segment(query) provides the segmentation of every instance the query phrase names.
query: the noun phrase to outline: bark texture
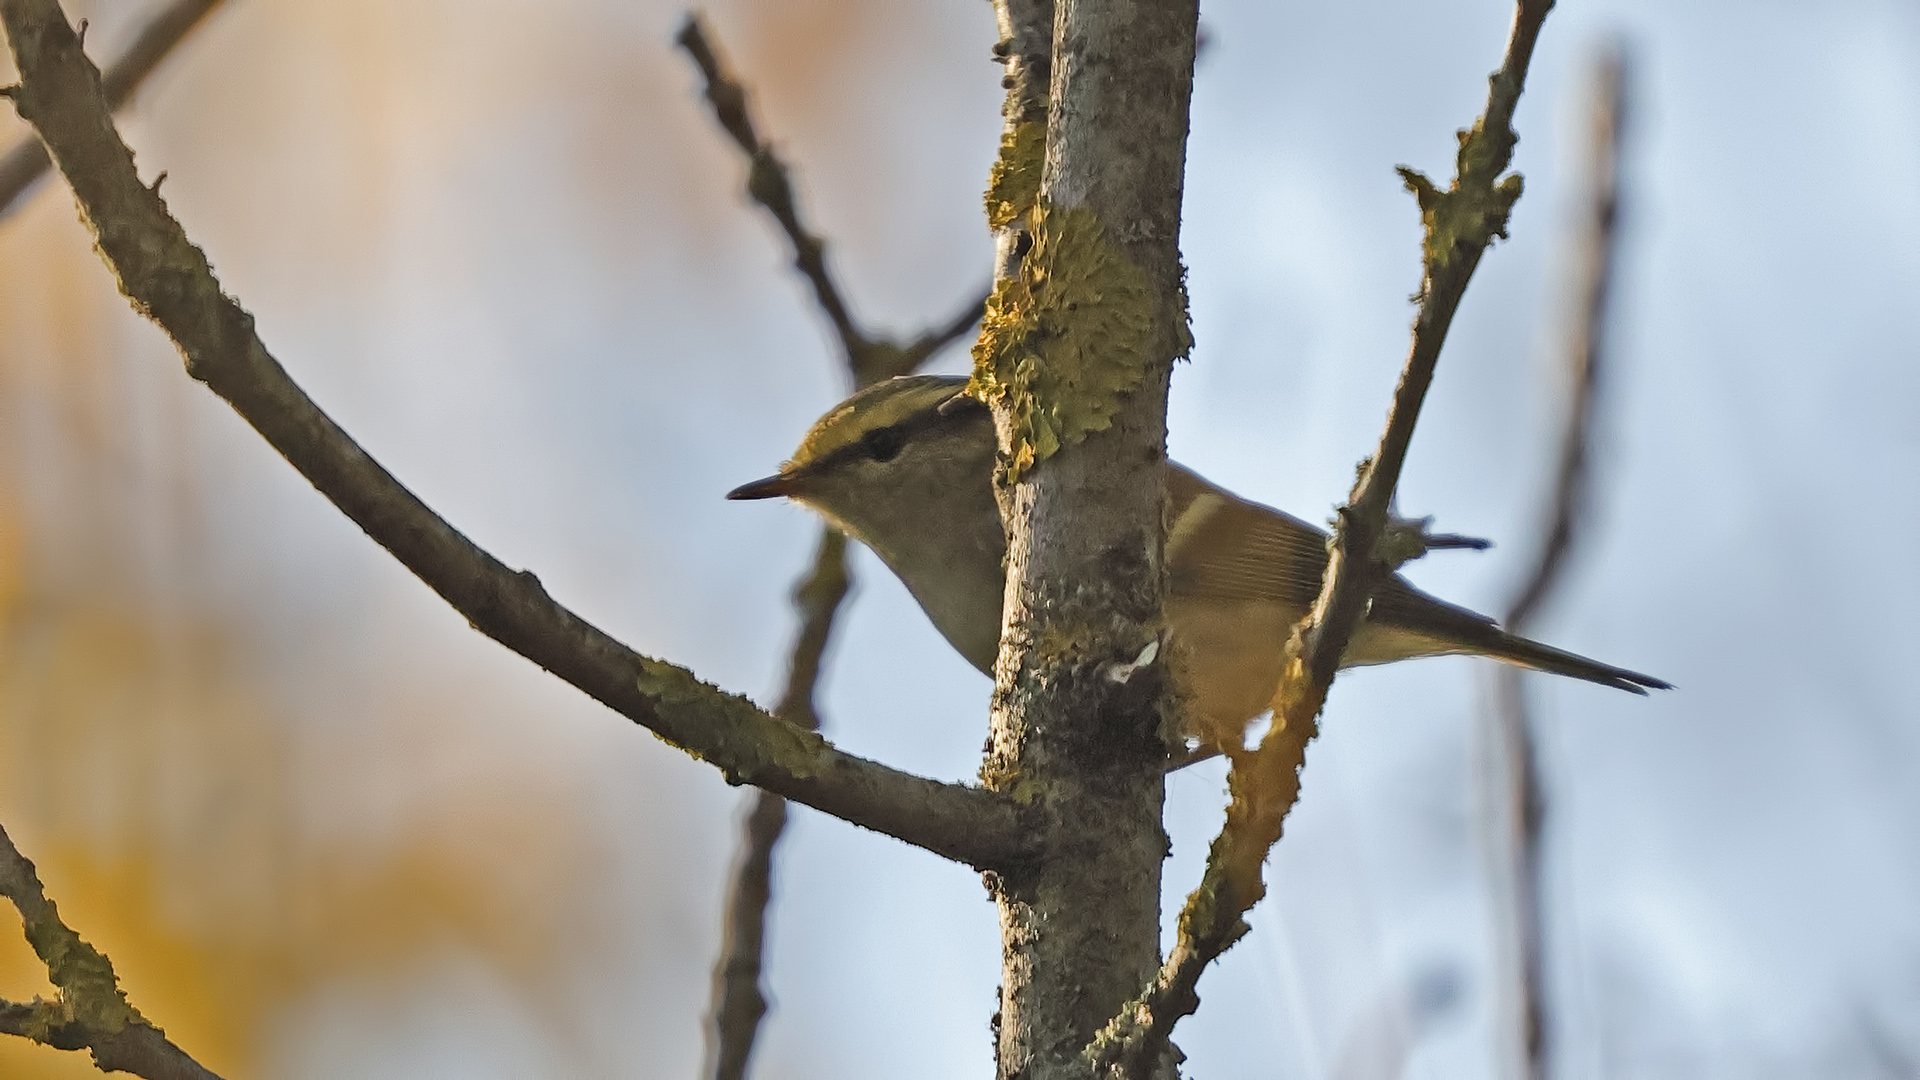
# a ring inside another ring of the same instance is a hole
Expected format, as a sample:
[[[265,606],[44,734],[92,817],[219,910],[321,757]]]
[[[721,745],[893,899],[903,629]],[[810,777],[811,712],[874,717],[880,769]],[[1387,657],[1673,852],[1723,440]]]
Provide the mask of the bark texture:
[[[34,865],[19,852],[4,830],[0,828],[0,892],[19,912],[27,941],[46,968],[48,979],[58,991],[54,998],[21,1003],[0,1000],[0,1033],[20,1036],[62,1050],[87,1049],[102,1072],[124,1071],[153,1080],[220,1080],[170,1040],[129,1002],[108,959],[63,922],[53,901],[47,897]]]
[[[1159,966],[1159,883],[1168,842],[1161,826],[1169,690],[1162,639],[1162,464],[1168,374],[1188,341],[1178,237],[1197,7],[1186,1],[1065,2],[1056,6],[1044,168],[1029,224],[1038,233],[1066,218],[1079,236],[1093,224],[1100,256],[1130,266],[1147,284],[1140,310],[1114,311],[1111,300],[1072,304],[1031,343],[1041,366],[1056,360],[1052,344],[1106,325],[1151,322],[1134,355],[1100,358],[1100,363],[1134,365],[1137,383],[1114,401],[1104,427],[1068,434],[1056,452],[1042,451],[1003,494],[1010,540],[1005,627],[997,671],[987,782],[1040,811],[1039,857],[989,878],[999,906],[1004,956],[998,1047],[1001,1080],[1088,1076],[1087,1048],[1120,1007],[1152,979]],[[1015,433],[1035,410],[1074,415],[1074,403],[995,400],[1004,449],[1016,454]],[[1050,281],[1015,263],[1035,246],[1012,235],[1002,276],[1022,275],[1041,304]],[[1016,23],[1007,44],[1016,51],[1028,38]],[[1016,78],[1040,68],[1022,56]],[[1026,114],[1010,100],[1009,128]],[[1173,1076],[1171,1052],[1158,1071]]]
[[[102,74],[102,90],[110,109],[117,112],[131,102],[141,84],[177,46],[221,4],[222,0],[177,0],[152,16],[121,56]],[[4,218],[20,205],[27,194],[52,165],[44,145],[37,137],[28,136],[0,156],[0,218]]]

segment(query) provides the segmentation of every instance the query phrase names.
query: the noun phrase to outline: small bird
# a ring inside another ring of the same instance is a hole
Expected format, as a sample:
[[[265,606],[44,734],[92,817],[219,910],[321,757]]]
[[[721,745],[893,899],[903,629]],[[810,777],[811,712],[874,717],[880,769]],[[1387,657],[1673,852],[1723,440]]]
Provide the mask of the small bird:
[[[964,393],[964,377],[900,376],[860,391],[819,418],[777,474],[730,491],[729,500],[791,497],[871,548],[900,578],[947,641],[974,667],[991,675],[1000,636],[1007,540],[993,487],[997,442],[988,407]],[[1240,498],[1171,461],[1165,467],[1168,587],[1164,610],[1176,683],[1184,695],[1186,734],[1214,747],[1239,744],[1248,723],[1267,710],[1277,686],[1290,629],[1316,601],[1328,557],[1327,533],[1297,518]],[[1637,693],[1671,684],[1510,634],[1486,617],[1435,598],[1395,574],[1381,585],[1341,660],[1345,667],[1434,655],[1472,653]]]

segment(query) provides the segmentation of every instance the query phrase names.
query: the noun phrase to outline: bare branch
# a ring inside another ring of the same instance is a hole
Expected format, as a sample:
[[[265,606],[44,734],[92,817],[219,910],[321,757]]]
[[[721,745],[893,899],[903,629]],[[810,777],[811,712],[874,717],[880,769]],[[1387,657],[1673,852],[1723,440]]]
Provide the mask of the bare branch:
[[[1546,539],[1537,560],[1508,609],[1504,623],[1517,632],[1525,632],[1560,581],[1586,515],[1592,425],[1603,367],[1607,317],[1613,284],[1619,204],[1619,156],[1625,113],[1624,55],[1616,48],[1602,59],[1596,81],[1589,180],[1591,200],[1572,291],[1578,302],[1567,354],[1571,393],[1553,493],[1543,531]]]
[[[987,297],[983,291],[951,319],[904,345],[876,336],[855,321],[825,262],[824,241],[803,226],[794,187],[784,164],[758,133],[748,110],[746,88],[726,70],[702,20],[690,13],[676,39],[700,69],[717,120],[749,158],[748,193],[773,216],[792,244],[795,268],[809,281],[822,312],[836,332],[849,378],[856,390],[917,369],[940,350],[962,337],[980,321]],[[716,965],[709,1037],[709,1074],[719,1080],[742,1078],[767,1001],[759,985],[772,859],[786,822],[785,800],[763,791],[756,795],[744,823],[742,842],[728,894],[721,955]],[[813,730],[820,725],[811,705],[821,657],[849,583],[842,535],[830,526],[824,526],[815,567],[796,589],[795,598],[803,618],[780,714]]]
[[[882,339],[870,343],[865,364],[855,369],[856,380],[863,386],[900,375],[913,373],[940,351],[961,339],[979,324],[991,291],[984,289],[972,297],[945,323],[928,329],[917,338],[903,346]]]
[[[125,295],[168,333],[185,358],[188,372],[226,400],[329,500],[467,618],[476,628],[682,749],[715,765],[733,782],[753,784],[955,860],[985,867],[1013,857],[1024,846],[1017,810],[991,791],[919,778],[839,751],[816,734],[765,713],[743,697],[719,691],[678,666],[636,654],[552,599],[531,573],[512,571],[436,515],[363,450],[298,388],[254,332],[252,317],[221,291],[204,254],[190,242],[158,194],[139,182],[129,150],[114,132],[95,70],[53,0],[0,0],[0,12],[23,79],[15,107],[40,131]]]
[[[1477,263],[1491,242],[1505,235],[1507,217],[1522,188],[1517,174],[1503,178],[1516,140],[1510,124],[1540,29],[1553,0],[1519,0],[1502,67],[1491,76],[1487,107],[1472,129],[1462,133],[1455,178],[1444,192],[1411,168],[1400,171],[1420,203],[1425,230],[1423,283],[1409,353],[1380,443],[1373,457],[1363,463],[1348,502],[1340,511],[1322,591],[1310,614],[1294,629],[1273,707],[1274,723],[1256,751],[1228,750],[1230,803],[1226,824],[1212,845],[1202,884],[1190,896],[1180,918],[1177,942],[1153,983],[1121,1012],[1086,1052],[1100,1073],[1146,1077],[1176,1022],[1198,1007],[1197,980],[1208,965],[1249,930],[1243,916],[1266,892],[1261,870],[1299,793],[1299,772],[1341,657],[1375,587],[1393,568],[1381,551],[1394,494],[1417,419],[1447,331]]]
[[[1173,362],[1192,346],[1178,247],[1198,10],[1194,0],[1061,0],[1053,5],[1004,0],[996,4],[1008,93],[1001,147],[985,196],[999,259],[997,287],[984,318],[970,391],[992,407],[1003,477],[995,486],[1008,536],[1005,597],[984,779],[1034,805],[1043,858],[988,883],[999,909],[1003,955],[996,1074],[1004,1080],[1050,1080],[1086,1074],[1082,1052],[1160,967],[1160,882],[1166,850],[1163,816],[1168,733],[1178,722],[1164,636],[1164,473],[1167,393]],[[1150,1075],[1171,1080],[1177,1053],[1153,1053]],[[1051,75],[1037,53],[1051,40]]]
[[[771,898],[772,856],[786,824],[786,801],[778,795],[760,790],[747,817],[726,904],[720,955],[715,967],[707,1075],[719,1080],[744,1079],[760,1021],[769,1007],[760,986],[765,932],[765,914]],[[824,653],[832,632],[835,616],[849,589],[845,536],[836,529],[823,529],[813,569],[794,591],[795,605],[803,619],[790,656],[788,684],[776,714],[811,731],[820,727],[814,697]]]
[[[120,988],[110,960],[66,925],[45,893],[34,866],[18,850],[0,827],[0,895],[6,896],[20,913],[27,940],[45,966],[57,993],[52,1002],[36,997],[31,1003],[0,1002],[0,1031],[64,1050],[89,1049],[96,1066],[104,1072],[123,1071],[155,1080],[220,1080],[216,1075],[197,1063],[135,1009]]]
[[[1596,81],[1589,178],[1590,198],[1572,290],[1577,302],[1567,353],[1571,390],[1562,438],[1559,465],[1542,531],[1545,538],[1537,559],[1508,608],[1506,625],[1523,633],[1564,578],[1565,568],[1587,518],[1592,429],[1605,357],[1606,325],[1615,266],[1620,181],[1619,156],[1626,109],[1623,53],[1617,48],[1602,59]],[[1550,1074],[1550,1012],[1545,979],[1543,829],[1548,808],[1540,761],[1520,672],[1504,666],[1496,675],[1496,721],[1502,749],[1504,819],[1511,829],[1500,847],[1512,853],[1511,934],[1517,968],[1516,1020],[1526,1076],[1542,1080]]]
[[[913,371],[938,349],[960,337],[977,322],[986,297],[970,303],[951,323],[925,333],[911,343],[901,344],[871,335],[858,324],[825,262],[825,242],[805,226],[786,165],[757,131],[747,107],[747,92],[728,72],[698,15],[689,14],[675,39],[700,69],[705,82],[705,94],[719,122],[749,159],[748,194],[774,217],[792,246],[795,267],[811,284],[817,303],[834,330],[857,387]]]
[[[223,0],[177,0],[149,20],[129,47],[102,76],[102,89],[110,109],[116,112],[129,102],[142,82],[159,64]],[[0,220],[13,211],[25,193],[49,170],[50,162],[45,147],[37,137],[27,136],[0,156]]]

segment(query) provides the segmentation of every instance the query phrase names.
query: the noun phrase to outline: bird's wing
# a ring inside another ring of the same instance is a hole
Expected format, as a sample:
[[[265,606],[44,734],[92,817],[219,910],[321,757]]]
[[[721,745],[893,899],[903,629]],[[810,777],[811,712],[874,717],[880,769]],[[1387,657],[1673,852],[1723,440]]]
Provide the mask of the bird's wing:
[[[1239,498],[1183,467],[1170,463],[1167,470],[1168,532],[1166,551],[1172,595],[1200,599],[1273,603],[1305,611],[1319,595],[1327,561],[1327,532],[1284,512]],[[1377,589],[1368,619],[1373,622],[1419,630],[1440,629],[1456,634],[1494,627],[1492,619],[1431,597],[1395,574]]]
[[[1181,466],[1169,464],[1166,477],[1168,535],[1165,551],[1173,595],[1224,601],[1259,601],[1306,609],[1318,595],[1327,559],[1326,534],[1310,524],[1279,511],[1237,497]]]

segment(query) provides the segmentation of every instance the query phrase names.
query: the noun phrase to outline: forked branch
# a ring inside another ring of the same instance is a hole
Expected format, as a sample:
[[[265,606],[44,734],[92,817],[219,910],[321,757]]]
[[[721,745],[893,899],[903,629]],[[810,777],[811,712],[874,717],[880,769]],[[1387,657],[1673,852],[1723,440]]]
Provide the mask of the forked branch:
[[[1012,857],[1023,847],[1019,816],[1010,801],[978,788],[932,781],[843,753],[813,732],[768,714],[745,699],[702,682],[681,667],[637,654],[552,599],[531,573],[512,571],[440,518],[364,451],[295,384],[254,332],[252,317],[221,291],[206,259],[167,211],[160,194],[138,180],[131,154],[114,130],[96,71],[54,0],[0,0],[0,12],[23,82],[11,92],[19,113],[37,128],[72,189],[104,260],[133,304],[167,331],[185,359],[188,372],[223,398],[330,501],[483,632],[680,748],[717,766],[731,781],[758,786],[958,861],[985,868]]]
[[[917,369],[936,352],[960,338],[979,321],[986,296],[977,296],[950,320],[903,346],[867,331],[853,315],[825,260],[825,243],[807,228],[787,168],[759,133],[747,106],[747,90],[726,68],[700,17],[689,13],[676,39],[700,71],[717,121],[748,159],[748,194],[774,218],[792,247],[794,266],[810,283],[815,299],[835,333],[850,381],[856,389]],[[726,898],[720,955],[714,970],[706,1075],[716,1080],[742,1080],[768,1003],[761,986],[767,909],[770,903],[773,856],[787,821],[785,799],[762,790],[751,801]],[[822,659],[850,583],[845,537],[831,526],[823,526],[815,563],[793,592],[801,623],[790,654],[787,685],[775,714],[815,731],[820,727],[814,700]]]
[[[111,961],[62,922],[54,902],[46,896],[33,864],[18,851],[4,830],[0,828],[0,894],[10,900],[21,917],[26,938],[45,967],[57,992],[54,999],[20,1003],[0,1000],[0,1031],[63,1050],[88,1049],[98,1069],[106,1072],[123,1071],[154,1080],[220,1080],[216,1075],[196,1062],[135,1009],[120,988]]]
[[[1444,191],[1410,168],[1399,170],[1419,202],[1425,232],[1423,281],[1409,351],[1378,449],[1360,468],[1358,479],[1338,517],[1322,591],[1308,616],[1294,628],[1273,707],[1273,726],[1254,751],[1230,751],[1228,821],[1212,845],[1202,883],[1190,896],[1179,919],[1177,940],[1157,979],[1109,1025],[1086,1053],[1099,1075],[1145,1076],[1178,1020],[1198,1007],[1197,980],[1208,965],[1249,930],[1243,916],[1264,894],[1263,866],[1299,793],[1299,773],[1340,660],[1375,588],[1395,567],[1382,549],[1394,494],[1413,432],[1448,329],[1478,261],[1493,241],[1504,236],[1508,216],[1522,189],[1518,174],[1503,176],[1517,139],[1510,125],[1540,29],[1553,0],[1518,0],[1504,61],[1491,78],[1487,107],[1471,129],[1461,132],[1454,180]]]
[[[825,261],[826,243],[805,226],[788,170],[773,147],[761,137],[747,108],[747,93],[740,83],[727,71],[699,16],[689,13],[675,39],[701,71],[705,84],[704,93],[718,121],[749,160],[747,193],[774,217],[791,244],[795,267],[811,285],[816,301],[835,332],[857,388],[916,370],[936,352],[960,338],[979,321],[987,298],[984,290],[947,321],[929,329],[908,342],[896,342],[867,332],[853,315]]]

